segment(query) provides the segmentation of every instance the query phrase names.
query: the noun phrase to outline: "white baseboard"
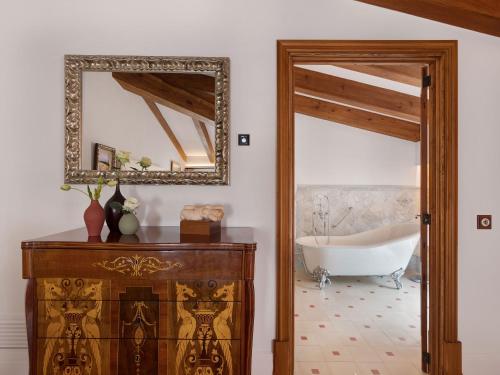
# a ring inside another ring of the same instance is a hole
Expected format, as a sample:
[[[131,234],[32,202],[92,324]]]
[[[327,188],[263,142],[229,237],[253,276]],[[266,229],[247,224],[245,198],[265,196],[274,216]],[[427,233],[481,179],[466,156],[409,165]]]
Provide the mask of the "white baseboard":
[[[0,349],[27,349],[26,324],[24,316],[7,316],[3,315],[5,316],[0,316]]]

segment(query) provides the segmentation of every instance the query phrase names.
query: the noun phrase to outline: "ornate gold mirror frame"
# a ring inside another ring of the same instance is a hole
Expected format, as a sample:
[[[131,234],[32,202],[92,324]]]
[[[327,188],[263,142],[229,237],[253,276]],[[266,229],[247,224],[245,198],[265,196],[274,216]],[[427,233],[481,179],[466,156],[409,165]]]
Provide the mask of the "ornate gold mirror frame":
[[[109,178],[119,178],[121,183],[126,184],[224,185],[229,184],[229,58],[209,57],[165,57],[119,56],[66,55],[65,60],[65,183],[82,184],[95,183],[100,175]],[[104,172],[82,169],[82,72],[94,72],[163,73],[211,73],[215,75],[215,140],[214,145],[215,167],[215,172],[199,171],[114,171]]]

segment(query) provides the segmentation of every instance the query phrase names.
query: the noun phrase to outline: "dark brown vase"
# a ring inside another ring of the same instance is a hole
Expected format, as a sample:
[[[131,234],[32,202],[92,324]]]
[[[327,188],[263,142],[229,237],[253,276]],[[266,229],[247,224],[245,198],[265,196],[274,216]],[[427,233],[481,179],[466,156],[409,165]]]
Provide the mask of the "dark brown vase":
[[[105,215],[106,219],[106,223],[111,232],[120,233],[119,229],[118,224],[123,214],[121,209],[115,207],[110,203],[117,202],[121,204],[119,205],[123,205],[125,201],[125,197],[121,194],[119,182],[116,186],[115,192],[106,203],[104,207]]]
[[[104,223],[105,219],[105,215],[104,210],[100,204],[98,200],[91,200],[89,207],[85,210],[84,215],[84,219],[87,229],[89,237],[95,237],[100,236]]]

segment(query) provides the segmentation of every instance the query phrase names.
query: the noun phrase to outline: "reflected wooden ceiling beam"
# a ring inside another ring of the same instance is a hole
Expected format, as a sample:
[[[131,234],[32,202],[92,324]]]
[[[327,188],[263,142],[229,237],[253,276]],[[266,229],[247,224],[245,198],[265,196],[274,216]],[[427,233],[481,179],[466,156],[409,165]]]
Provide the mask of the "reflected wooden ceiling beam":
[[[375,76],[407,84],[418,87],[422,87],[422,76],[421,72],[422,66],[421,64],[395,65],[368,64],[356,63],[343,63],[339,62],[330,65],[342,68]]]
[[[155,74],[149,73],[131,73],[113,72],[111,76],[120,84],[122,88],[155,103],[158,103],[191,117],[204,121],[214,121],[215,117],[215,100],[209,100],[205,97],[196,94],[181,87],[174,86]]]
[[[184,73],[155,73],[155,76],[158,77],[166,83],[173,86],[178,87],[194,95],[199,97],[208,102],[215,103],[215,77],[202,74]]]
[[[402,12],[416,16],[425,18],[469,29],[496,36],[500,36],[500,2],[497,0],[356,0],[361,2],[373,5]]]
[[[207,154],[208,158],[211,163],[215,163],[215,155],[214,148],[211,141],[207,127],[205,123],[197,119],[193,118],[193,122],[200,138],[203,146]]]
[[[342,105],[300,95],[295,94],[294,99],[294,111],[298,113],[329,121],[390,136],[410,141],[416,142],[420,140],[420,125],[416,123],[395,118]]]
[[[148,99],[144,98],[145,101],[148,106],[166,133],[173,145],[176,149],[179,155],[185,163],[187,160],[187,156],[176,136],[156,104]]]
[[[295,91],[299,93],[313,96],[381,113],[402,118],[409,121],[420,122],[420,100],[418,97],[387,89],[318,72],[306,69],[294,67],[295,87]]]
[[[181,87],[188,91],[198,93],[204,93],[213,97],[214,97],[215,93],[215,77],[207,75],[202,74],[188,73],[155,73],[155,76],[157,76],[167,83],[177,87]]]

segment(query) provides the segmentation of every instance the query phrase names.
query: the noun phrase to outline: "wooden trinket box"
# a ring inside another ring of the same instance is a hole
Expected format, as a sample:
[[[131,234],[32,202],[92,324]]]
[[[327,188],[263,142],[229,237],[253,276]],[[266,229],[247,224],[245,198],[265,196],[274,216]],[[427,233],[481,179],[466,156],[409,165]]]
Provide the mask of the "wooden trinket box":
[[[221,233],[221,221],[199,220],[180,220],[180,232],[181,236],[195,236],[214,237]]]

